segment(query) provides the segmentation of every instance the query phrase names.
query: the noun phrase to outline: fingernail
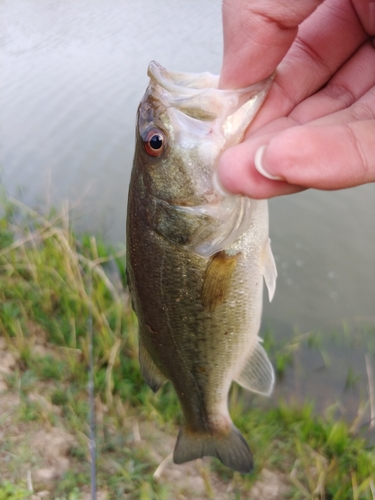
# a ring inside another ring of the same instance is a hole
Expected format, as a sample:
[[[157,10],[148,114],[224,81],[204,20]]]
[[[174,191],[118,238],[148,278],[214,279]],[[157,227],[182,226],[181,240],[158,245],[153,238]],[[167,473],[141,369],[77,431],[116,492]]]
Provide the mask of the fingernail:
[[[218,175],[218,173],[215,169],[212,179],[212,183],[215,191],[222,196],[229,196],[233,194],[229,192],[228,192],[222,185]]]
[[[256,152],[254,157],[254,161],[255,167],[260,174],[267,178],[271,180],[282,180],[282,178],[278,176],[273,175],[267,172],[262,164],[262,159],[266,146],[267,145],[261,145]]]

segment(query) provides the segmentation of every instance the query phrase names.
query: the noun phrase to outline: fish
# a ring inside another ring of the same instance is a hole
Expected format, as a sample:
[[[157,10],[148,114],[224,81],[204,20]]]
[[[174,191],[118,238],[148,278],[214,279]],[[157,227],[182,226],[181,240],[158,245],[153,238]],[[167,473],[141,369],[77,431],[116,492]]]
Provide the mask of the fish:
[[[275,290],[277,272],[269,238],[267,201],[226,194],[217,187],[216,168],[221,152],[242,140],[246,129],[262,104],[272,83],[272,76],[246,89],[224,90],[218,88],[218,76],[207,73],[188,73],[169,71],[153,60],[148,67],[149,84],[137,111],[136,142],[128,199],[126,246],[126,265],[129,289],[139,328],[139,359],[141,372],[148,386],[155,392],[168,380],[172,383],[184,416],[184,422],[179,431],[173,455],[174,463],[180,464],[205,456],[213,456],[233,470],[248,474],[253,468],[253,456],[245,439],[232,422],[228,409],[228,394],[233,381],[252,392],[271,395],[275,378],[273,369],[258,334],[261,320],[263,285],[264,279],[271,301]]]

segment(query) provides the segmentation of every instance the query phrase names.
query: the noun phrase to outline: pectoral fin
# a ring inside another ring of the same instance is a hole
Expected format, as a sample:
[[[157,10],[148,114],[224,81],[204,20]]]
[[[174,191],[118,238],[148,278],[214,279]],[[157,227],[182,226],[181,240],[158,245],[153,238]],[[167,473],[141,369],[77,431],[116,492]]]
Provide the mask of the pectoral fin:
[[[156,366],[144,345],[141,339],[139,341],[139,360],[142,374],[147,384],[153,391],[153,392],[157,392],[158,390],[167,380],[166,378]]]
[[[233,255],[229,255],[222,251],[213,256],[206,270],[202,290],[202,302],[204,309],[211,312],[226,299],[229,290],[231,285],[231,279],[237,264],[239,254]]]
[[[275,379],[274,370],[265,350],[259,342],[254,350],[251,354],[238,378],[234,379],[238,384],[251,391],[254,392],[269,396],[272,392]]]
[[[276,285],[277,271],[275,262],[273,254],[271,248],[270,243],[270,239],[268,238],[266,243],[263,249],[262,258],[263,270],[263,274],[268,291],[269,301],[271,302],[274,295]]]

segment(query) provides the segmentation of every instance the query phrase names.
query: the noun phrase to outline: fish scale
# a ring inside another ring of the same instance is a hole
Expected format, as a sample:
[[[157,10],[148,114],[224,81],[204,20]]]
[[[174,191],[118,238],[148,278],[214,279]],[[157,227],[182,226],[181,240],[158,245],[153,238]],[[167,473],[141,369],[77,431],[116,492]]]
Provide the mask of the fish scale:
[[[262,305],[263,276],[268,287],[271,299],[275,288],[276,269],[269,242],[267,201],[251,200],[238,196],[224,196],[215,189],[213,178],[218,157],[225,148],[241,140],[244,132],[266,95],[272,79],[268,79],[247,89],[236,91],[221,91],[211,85],[218,79],[210,74],[194,75],[169,72],[153,61],[149,68],[150,84],[139,107],[136,136],[137,143],[129,191],[127,226],[127,273],[133,305],[139,324],[139,355],[142,373],[149,386],[155,391],[168,380],[172,382],[184,415],[184,424],[180,430],[174,453],[174,462],[181,463],[208,455],[219,458],[225,465],[244,473],[252,471],[253,459],[247,443],[232,422],[227,407],[228,392],[233,381],[257,393],[270,394],[274,383],[273,369],[258,337]]]

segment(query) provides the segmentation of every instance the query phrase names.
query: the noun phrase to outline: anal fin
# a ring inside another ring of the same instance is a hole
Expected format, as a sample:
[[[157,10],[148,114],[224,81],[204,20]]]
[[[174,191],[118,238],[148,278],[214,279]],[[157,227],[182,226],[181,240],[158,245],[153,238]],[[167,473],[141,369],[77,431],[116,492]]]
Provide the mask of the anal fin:
[[[140,338],[139,343],[139,359],[141,371],[142,375],[145,380],[147,384],[153,391],[153,392],[157,392],[160,387],[168,380],[161,372],[157,367],[143,344],[142,340]]]
[[[258,342],[255,349],[248,358],[244,367],[239,376],[234,380],[240,385],[248,390],[268,396],[272,393],[275,380],[274,370],[265,350],[259,342]]]

